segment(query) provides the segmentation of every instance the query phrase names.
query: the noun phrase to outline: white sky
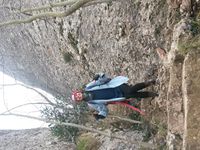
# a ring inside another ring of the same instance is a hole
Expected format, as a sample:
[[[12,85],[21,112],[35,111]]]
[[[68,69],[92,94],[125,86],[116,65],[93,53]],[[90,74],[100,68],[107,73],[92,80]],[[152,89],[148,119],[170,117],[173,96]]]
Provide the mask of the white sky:
[[[15,84],[16,80],[0,72],[0,113],[2,113],[6,111],[7,110],[22,104],[28,103],[45,102],[42,97],[35,92],[20,85],[6,86],[3,87],[2,84]],[[0,130],[5,129],[25,129],[41,127],[47,126],[48,125],[43,122],[41,122],[36,120],[12,116],[0,116]],[[20,108],[18,108],[12,111],[14,113],[29,115],[38,117],[40,114],[39,109],[43,106],[39,105],[35,106],[31,105],[27,106],[24,106]],[[43,94],[49,98],[53,98],[52,96],[42,91]]]

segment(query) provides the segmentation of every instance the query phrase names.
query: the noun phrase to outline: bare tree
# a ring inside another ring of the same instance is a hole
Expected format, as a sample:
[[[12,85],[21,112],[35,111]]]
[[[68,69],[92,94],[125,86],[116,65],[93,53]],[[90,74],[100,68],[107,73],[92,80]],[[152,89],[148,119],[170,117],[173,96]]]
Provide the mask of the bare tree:
[[[68,122],[59,122],[54,120],[50,120],[37,117],[23,114],[19,114],[13,113],[14,110],[28,105],[48,105],[59,108],[60,106],[48,99],[48,97],[47,97],[36,89],[33,88],[20,83],[15,83],[17,84],[5,84],[0,86],[13,86],[18,85],[23,86],[31,90],[32,90],[41,96],[46,102],[28,103],[22,104],[7,110],[7,111],[1,113],[0,116],[10,116],[10,115],[19,117],[23,117],[37,120],[52,124],[56,125],[60,125],[74,127],[79,129],[86,130],[91,132],[100,134],[111,138],[115,138],[124,141],[122,142],[126,142],[138,145],[138,146],[151,149],[156,149],[157,146],[155,145],[143,142],[134,141],[126,138],[126,137],[117,136],[115,135],[111,132],[106,132],[102,131],[89,127],[82,125],[77,124]],[[142,122],[134,120],[128,119],[129,118],[124,118],[117,116],[110,115],[109,117],[113,117],[123,121],[127,121],[133,123],[141,124]]]
[[[87,127],[85,126],[72,123],[64,122],[58,122],[50,120],[47,120],[40,118],[27,115],[17,114],[11,113],[7,113],[9,114],[0,114],[0,116],[6,116],[10,115],[15,116],[28,118],[37,120],[42,121],[48,123],[59,125],[69,126],[78,128],[84,130],[90,131],[91,132],[100,134],[111,138],[115,138],[124,141],[122,142],[126,142],[138,145],[139,146],[144,148],[155,149],[158,147],[156,145],[144,142],[140,142],[131,140],[125,137],[117,136],[112,134],[112,132],[106,132],[100,131],[96,129],[89,127]]]
[[[57,104],[54,103],[42,93],[34,88],[24,84],[20,83],[17,83],[13,84],[4,84],[0,86],[5,86],[3,87],[8,86],[12,86],[19,85],[31,90],[35,92],[39,95],[50,105],[54,106]]]
[[[80,8],[83,7],[84,7],[97,4],[100,3],[108,3],[114,1],[116,0],[113,0],[76,0],[69,0],[71,1],[66,1],[54,3],[50,3],[49,5],[42,6],[34,8],[30,8],[19,10],[19,9],[7,6],[4,7],[7,8],[11,8],[9,9],[14,10],[18,13],[22,13],[30,16],[31,17],[29,17],[25,19],[10,20],[5,22],[0,23],[0,27],[4,26],[13,25],[24,23],[29,23],[37,19],[40,19],[54,17],[65,17],[70,15]],[[64,11],[60,12],[55,12],[49,11],[41,13],[38,13],[31,16],[31,15],[30,13],[34,11],[39,11],[43,10],[43,11],[54,8],[55,7],[63,7],[66,6],[70,6],[69,8]]]

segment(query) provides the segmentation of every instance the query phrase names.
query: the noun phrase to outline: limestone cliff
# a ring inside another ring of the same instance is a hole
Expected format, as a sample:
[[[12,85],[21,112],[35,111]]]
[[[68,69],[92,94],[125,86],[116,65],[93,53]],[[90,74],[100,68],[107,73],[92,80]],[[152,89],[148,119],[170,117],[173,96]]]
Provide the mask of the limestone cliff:
[[[114,1],[110,3],[105,3],[84,7],[67,17],[63,18],[51,18],[33,21],[32,23],[5,27],[0,28],[0,61],[1,65],[0,70],[25,83],[41,88],[55,96],[58,95],[69,97],[71,89],[80,87],[91,79],[96,72],[105,72],[111,76],[118,75],[125,75],[129,77],[131,83],[135,83],[155,77],[159,78],[159,84],[152,90],[159,91],[159,97],[150,102],[143,102],[143,106],[151,119],[156,118],[167,126],[167,136],[165,137],[168,149],[199,149],[200,145],[199,140],[199,100],[200,71],[199,52],[199,46],[191,48],[187,51],[186,55],[181,52],[180,41],[185,42],[193,35],[192,17],[198,16],[199,10],[199,1],[183,0],[125,0],[123,1]],[[0,9],[0,20],[3,21],[15,18],[22,18],[28,16],[11,14],[7,8]],[[29,3],[23,2],[26,7],[41,5],[41,1],[30,1]],[[0,0],[2,4],[6,5],[19,6],[18,2]],[[162,60],[158,57],[155,49],[158,47],[166,50],[161,56]],[[53,11],[58,10],[58,8],[50,10]],[[199,30],[199,26],[195,29]],[[42,2],[47,4],[47,1]],[[199,34],[199,31],[194,31]]]
[[[167,40],[165,34],[169,30],[166,24],[171,24],[167,17],[171,15],[165,0],[138,1],[126,0],[124,1],[118,1],[110,3],[99,4],[85,7],[77,11],[73,14],[64,18],[59,18],[36,20],[29,24],[20,25],[5,27],[1,28],[1,49],[1,70],[19,80],[32,85],[38,87],[55,95],[61,95],[68,96],[72,88],[77,88],[89,81],[96,72],[105,72],[112,76],[122,74],[126,75],[130,78],[132,83],[143,81],[145,72],[152,66],[158,66],[158,60],[154,48],[158,46],[161,46],[168,50],[170,39]],[[13,18],[17,18],[17,16],[12,16],[5,8],[1,10],[1,20],[4,21]],[[39,2],[33,1],[28,4],[23,4],[28,7],[42,4]],[[3,5],[9,5],[18,6],[17,2],[6,1]],[[72,60],[68,62],[64,61],[64,57],[69,55]],[[20,18],[28,17],[23,15]]]

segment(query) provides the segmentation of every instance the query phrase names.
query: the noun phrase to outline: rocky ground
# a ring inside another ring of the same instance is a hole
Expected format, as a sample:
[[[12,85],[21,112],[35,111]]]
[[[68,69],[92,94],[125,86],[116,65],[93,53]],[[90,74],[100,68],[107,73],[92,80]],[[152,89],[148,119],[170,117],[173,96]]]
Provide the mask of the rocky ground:
[[[74,150],[75,148],[74,144],[71,144],[66,142],[60,141],[56,138],[52,136],[51,137],[51,133],[48,129],[44,128],[35,128],[37,129],[18,130],[1,130],[0,133],[0,142],[1,142],[0,146],[0,150],[43,150]]]

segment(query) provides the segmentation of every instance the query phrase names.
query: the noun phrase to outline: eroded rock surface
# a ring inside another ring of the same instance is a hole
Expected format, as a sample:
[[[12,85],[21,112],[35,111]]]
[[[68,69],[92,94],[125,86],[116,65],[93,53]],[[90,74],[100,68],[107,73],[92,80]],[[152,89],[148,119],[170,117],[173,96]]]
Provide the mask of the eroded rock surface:
[[[166,1],[162,0],[127,0],[101,4],[82,8],[70,16],[63,18],[59,18],[36,20],[29,24],[12,26],[0,28],[0,70],[23,82],[40,88],[54,95],[61,95],[69,98],[71,89],[80,87],[91,79],[96,72],[105,72],[111,76],[118,75],[125,75],[129,77],[131,83],[139,82],[157,76],[160,81],[158,86],[153,89],[159,92],[159,97],[147,104],[155,109],[159,109],[164,112],[159,114],[167,124],[167,137],[168,149],[199,149],[199,106],[199,94],[200,88],[199,83],[200,73],[199,50],[192,50],[186,57],[181,54],[178,49],[178,45],[181,38],[189,36],[191,28],[188,16],[191,13],[192,1],[188,0],[170,0]],[[9,13],[7,9],[0,9],[0,21],[19,18],[20,17]],[[158,47],[165,49],[166,55],[162,55],[162,62],[158,57],[155,50]],[[28,7],[41,5],[41,1],[29,1],[28,3],[24,2],[24,6]],[[0,2],[7,5],[19,6],[18,2],[1,0]],[[3,142],[3,147],[9,146],[9,143]],[[149,111],[155,111],[146,109],[147,113],[154,114]],[[110,146],[117,147],[113,141]],[[154,73],[151,68],[156,68]],[[20,15],[23,18],[28,16]],[[124,149],[123,144],[119,145]],[[141,134],[137,137],[140,139]],[[53,11],[61,9],[57,8]],[[35,144],[40,146],[40,143]],[[18,147],[23,149],[25,147]],[[1,140],[7,140],[2,138]]]
[[[14,150],[12,149],[19,150],[67,150],[75,150],[75,145],[68,142],[59,141],[58,139],[52,136],[48,128],[38,128],[37,129],[17,130],[1,130],[0,133],[0,150]]]
[[[200,136],[200,129],[199,125],[200,121],[199,117],[200,113],[200,108],[199,110],[200,102],[200,55],[200,51],[198,50],[194,50],[188,54],[184,62],[184,73],[183,80],[184,86],[183,84],[184,98],[185,118],[184,129],[185,127],[184,134],[184,149],[186,150],[199,149],[200,147],[200,140],[199,142]]]
[[[169,45],[168,40],[165,40],[166,23],[168,14],[168,4],[163,0],[139,1],[127,0],[109,3],[100,4],[82,8],[70,16],[64,18],[60,18],[37,20],[28,24],[5,27],[1,28],[0,41],[1,63],[2,65],[1,70],[19,80],[32,85],[38,87],[55,95],[69,96],[71,89],[80,87],[91,79],[96,72],[105,72],[111,76],[123,74],[129,77],[132,83],[143,81],[146,72],[151,66],[159,64],[158,58],[155,51],[156,46],[160,45],[168,50]],[[0,18],[3,21],[10,19],[16,19],[16,15],[8,17],[9,14],[7,9],[1,9],[2,14]],[[26,7],[41,5],[41,2],[33,1],[24,4]],[[68,62],[64,62],[64,55],[70,53],[73,59]],[[4,5],[9,5],[18,6],[17,2],[13,2],[6,1]],[[21,15],[23,19],[28,16]]]

